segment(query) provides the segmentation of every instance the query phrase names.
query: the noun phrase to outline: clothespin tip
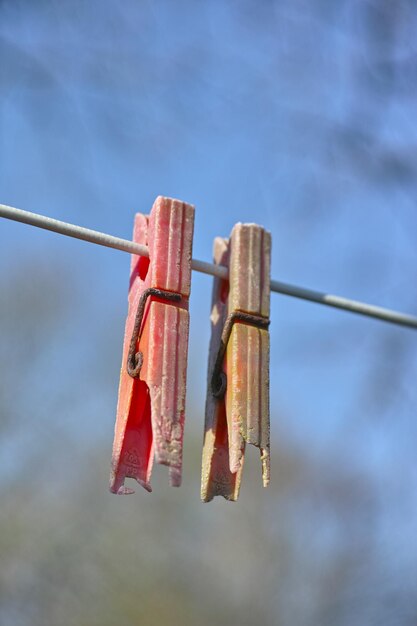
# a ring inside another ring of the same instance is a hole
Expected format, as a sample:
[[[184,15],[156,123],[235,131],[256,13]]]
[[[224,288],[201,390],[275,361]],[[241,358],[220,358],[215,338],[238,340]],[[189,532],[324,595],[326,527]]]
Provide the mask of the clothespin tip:
[[[263,487],[265,488],[269,486],[270,482],[270,453],[268,449],[261,448],[262,475]]]

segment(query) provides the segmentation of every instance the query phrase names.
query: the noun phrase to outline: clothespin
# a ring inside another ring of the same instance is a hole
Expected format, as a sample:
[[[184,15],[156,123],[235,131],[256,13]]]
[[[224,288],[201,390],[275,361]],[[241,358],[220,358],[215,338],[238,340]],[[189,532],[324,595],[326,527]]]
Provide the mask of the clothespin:
[[[149,258],[132,255],[127,315],[110,481],[110,491],[121,494],[134,492],[123,485],[126,477],[133,478],[147,490],[151,491],[150,480],[154,457],[156,462],[169,467],[169,477],[171,486],[179,486],[181,482],[189,319],[188,309],[190,292],[192,243],[194,223],[194,207],[181,201],[159,196],[154,203],[150,216],[139,214],[135,216],[133,241],[148,246]]]
[[[207,502],[218,494],[231,501],[238,500],[246,443],[256,446],[260,449],[263,481],[265,488],[269,483],[270,471],[269,416],[269,339],[270,291],[270,263],[271,237],[269,232],[254,224],[236,224],[232,231],[230,240],[216,238],[214,244],[214,263],[229,267],[229,282],[214,278],[211,319],[212,332],[210,345],[202,470],[201,499]]]

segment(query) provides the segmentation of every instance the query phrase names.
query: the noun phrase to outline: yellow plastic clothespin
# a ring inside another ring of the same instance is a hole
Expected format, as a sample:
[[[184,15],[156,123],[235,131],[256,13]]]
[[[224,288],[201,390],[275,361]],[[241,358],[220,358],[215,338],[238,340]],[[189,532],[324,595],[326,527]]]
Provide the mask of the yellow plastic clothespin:
[[[271,234],[256,224],[236,224],[232,231],[230,239],[216,238],[214,244],[214,263],[229,267],[229,282],[214,278],[211,318],[212,330],[209,358],[202,471],[201,497],[206,503],[218,494],[231,501],[238,500],[246,443],[257,446],[261,452],[263,484],[265,488],[269,484],[270,472],[269,415],[269,339]]]

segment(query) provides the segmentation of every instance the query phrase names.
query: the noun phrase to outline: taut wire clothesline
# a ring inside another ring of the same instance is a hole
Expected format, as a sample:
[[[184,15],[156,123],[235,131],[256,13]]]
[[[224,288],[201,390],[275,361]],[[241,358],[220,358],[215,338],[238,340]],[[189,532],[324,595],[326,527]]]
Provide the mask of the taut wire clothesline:
[[[148,251],[147,247],[131,241],[61,221],[38,214],[0,204],[0,216],[9,219],[27,224],[93,243],[135,254],[148,257]],[[271,291],[293,297],[348,311],[410,328],[417,329],[417,317],[380,307],[338,296],[312,290],[271,279]],[[228,280],[228,268],[203,261],[192,259],[192,269],[196,271]]]

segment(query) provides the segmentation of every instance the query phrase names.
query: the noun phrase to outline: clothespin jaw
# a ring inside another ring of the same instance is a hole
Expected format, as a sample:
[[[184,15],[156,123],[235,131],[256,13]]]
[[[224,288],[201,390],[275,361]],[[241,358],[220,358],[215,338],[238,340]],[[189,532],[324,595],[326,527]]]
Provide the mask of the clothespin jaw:
[[[133,493],[123,484],[126,477],[133,478],[147,490],[151,491],[150,479],[154,460],[169,467],[170,484],[178,487],[181,483],[183,431],[184,427],[189,321],[188,311],[191,279],[191,261],[194,220],[194,207],[178,200],[158,196],[149,215],[136,214],[133,241],[148,246],[149,258],[132,255],[128,308],[125,333],[110,481],[110,490],[114,493]]]
[[[214,244],[214,262],[229,267],[229,284],[217,278],[214,280],[211,318],[212,332],[210,345],[202,471],[201,499],[209,502],[215,495],[221,495],[229,500],[236,501],[239,495],[246,443],[257,446],[261,452],[263,484],[267,487],[270,478],[269,441],[269,351],[270,271],[271,235],[261,227],[253,224],[236,224],[229,240],[217,238]]]

